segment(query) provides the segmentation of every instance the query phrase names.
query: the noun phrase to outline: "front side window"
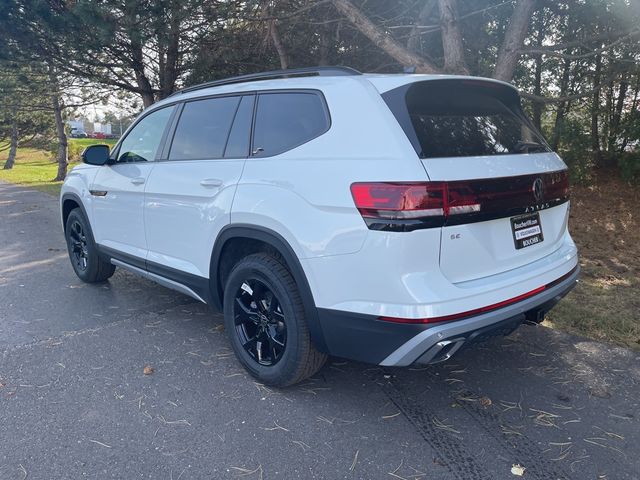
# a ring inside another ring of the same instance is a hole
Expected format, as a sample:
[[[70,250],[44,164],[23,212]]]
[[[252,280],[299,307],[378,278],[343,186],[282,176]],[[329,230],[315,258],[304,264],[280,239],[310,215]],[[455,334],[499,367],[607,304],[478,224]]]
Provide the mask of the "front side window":
[[[147,115],[135,125],[122,142],[119,149],[117,162],[125,162],[154,161],[158,152],[163,135],[168,122],[175,107],[171,106],[157,110]]]
[[[252,156],[267,156],[276,155],[296,147],[313,139],[327,131],[330,125],[329,117],[322,97],[316,93],[292,92],[259,94],[255,124]]]
[[[180,116],[169,154],[169,160],[196,160],[222,158],[233,120],[241,98],[239,95],[229,97],[221,97],[187,102]]]

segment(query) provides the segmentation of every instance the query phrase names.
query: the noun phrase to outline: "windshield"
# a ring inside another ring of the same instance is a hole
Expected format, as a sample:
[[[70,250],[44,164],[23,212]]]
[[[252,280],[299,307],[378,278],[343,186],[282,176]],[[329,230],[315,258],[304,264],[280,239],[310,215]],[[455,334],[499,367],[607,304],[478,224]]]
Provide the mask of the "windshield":
[[[410,127],[414,132],[404,132],[413,137],[412,141],[420,158],[481,156],[546,152],[550,150],[541,135],[531,126],[521,109],[517,93],[511,88],[497,84],[472,80],[453,81],[436,80],[415,83],[408,88],[405,98]]]

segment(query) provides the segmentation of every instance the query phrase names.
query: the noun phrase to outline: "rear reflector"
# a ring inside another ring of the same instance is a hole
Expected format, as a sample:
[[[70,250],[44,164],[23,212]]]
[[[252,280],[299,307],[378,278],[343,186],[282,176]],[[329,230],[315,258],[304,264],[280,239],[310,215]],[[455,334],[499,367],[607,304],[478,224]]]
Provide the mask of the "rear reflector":
[[[553,207],[569,199],[567,170],[556,172],[522,176],[445,182],[385,182],[355,183],[351,185],[351,191],[355,204],[370,229],[379,230],[404,231],[482,221],[512,216]]]

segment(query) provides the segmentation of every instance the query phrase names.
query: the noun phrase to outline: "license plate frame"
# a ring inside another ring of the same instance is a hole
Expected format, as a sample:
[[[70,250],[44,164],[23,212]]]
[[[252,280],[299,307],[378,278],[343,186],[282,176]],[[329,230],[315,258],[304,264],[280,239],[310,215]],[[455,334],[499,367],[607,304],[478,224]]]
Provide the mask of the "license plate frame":
[[[544,237],[539,212],[534,212],[510,218],[510,221],[515,248],[518,250],[538,244],[544,241]]]

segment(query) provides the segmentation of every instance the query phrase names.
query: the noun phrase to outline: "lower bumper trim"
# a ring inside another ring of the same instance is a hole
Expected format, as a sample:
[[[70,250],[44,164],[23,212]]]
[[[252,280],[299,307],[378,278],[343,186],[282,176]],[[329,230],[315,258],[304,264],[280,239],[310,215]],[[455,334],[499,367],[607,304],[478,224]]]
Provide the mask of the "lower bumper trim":
[[[434,363],[448,359],[465,345],[485,337],[507,333],[508,334],[520,325],[532,311],[548,311],[565,295],[575,286],[580,270],[579,265],[567,275],[552,283],[539,293],[516,303],[505,306],[499,309],[469,318],[440,324],[424,330],[406,342],[381,361],[379,365],[388,366],[408,366],[415,362],[424,363]]]

